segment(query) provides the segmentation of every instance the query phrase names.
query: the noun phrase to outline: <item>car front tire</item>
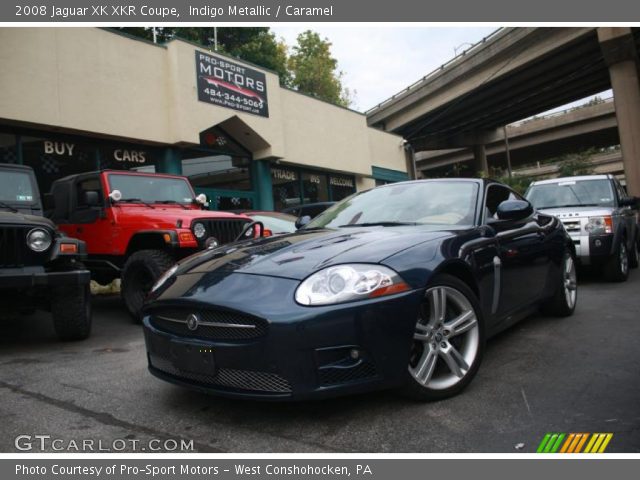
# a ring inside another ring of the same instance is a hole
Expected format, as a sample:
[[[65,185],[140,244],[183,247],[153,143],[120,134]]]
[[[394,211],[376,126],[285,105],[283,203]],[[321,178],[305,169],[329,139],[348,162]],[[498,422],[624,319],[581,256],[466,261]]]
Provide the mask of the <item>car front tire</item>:
[[[629,271],[629,253],[626,244],[626,239],[622,238],[615,252],[607,261],[604,267],[604,274],[606,279],[612,282],[623,282],[628,279]]]
[[[639,245],[640,239],[636,238],[632,244],[632,249],[629,256],[629,264],[630,268],[638,268],[640,261],[640,256]]]
[[[71,341],[82,340],[88,338],[91,332],[92,321],[91,298],[90,286],[88,284],[84,285],[65,286],[53,287],[51,305],[54,328],[58,337],[64,341]]]
[[[174,258],[166,252],[159,250],[141,250],[132,254],[125,263],[122,273],[121,291],[121,295],[127,309],[134,320],[138,322],[141,320],[141,311],[145,300],[152,287],[162,274],[175,264]]]
[[[577,278],[575,257],[569,251],[564,255],[560,271],[559,283],[554,295],[549,302],[542,306],[542,310],[545,314],[558,317],[566,317],[573,314],[577,303]]]
[[[478,300],[475,294],[467,284],[452,275],[440,274],[434,277],[425,291],[425,295],[417,320],[410,350],[407,378],[403,393],[412,398],[423,401],[433,401],[451,397],[461,392],[471,381],[477,373],[483,356],[485,341],[484,324]]]

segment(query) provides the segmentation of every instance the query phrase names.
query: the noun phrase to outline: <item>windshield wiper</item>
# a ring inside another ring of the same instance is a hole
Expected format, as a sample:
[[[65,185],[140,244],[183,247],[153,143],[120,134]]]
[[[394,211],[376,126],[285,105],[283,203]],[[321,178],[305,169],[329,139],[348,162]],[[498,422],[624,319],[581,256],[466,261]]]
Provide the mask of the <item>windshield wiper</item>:
[[[17,209],[12,206],[1,201],[0,202],[0,207],[6,208],[10,210],[13,213],[18,213],[18,209]]]
[[[175,200],[164,200],[160,201],[156,201],[153,203],[160,204],[175,204],[180,205],[183,209],[188,210],[188,208],[180,202],[179,202]]]
[[[555,205],[551,205],[547,206],[537,207],[535,208],[541,209],[562,208],[586,207],[600,206],[596,203],[582,203],[581,204],[577,204]]]
[[[398,226],[414,226],[419,224],[415,222],[407,222],[385,221],[379,222],[371,222],[359,223],[347,224],[338,226],[338,228],[355,227],[383,226],[389,226],[387,227]]]
[[[123,199],[119,200],[119,203],[140,203],[152,209],[155,209],[155,207],[139,198],[126,198],[128,199]]]

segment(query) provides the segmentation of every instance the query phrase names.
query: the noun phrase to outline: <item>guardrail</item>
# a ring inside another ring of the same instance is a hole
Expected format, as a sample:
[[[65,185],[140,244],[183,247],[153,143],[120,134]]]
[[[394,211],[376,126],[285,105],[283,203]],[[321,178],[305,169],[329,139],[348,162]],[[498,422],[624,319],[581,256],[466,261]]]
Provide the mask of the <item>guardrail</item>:
[[[509,124],[506,126],[512,127],[516,127],[536,121],[541,120],[557,117],[580,110],[586,108],[604,103],[608,103],[613,102],[613,95],[604,98],[600,98],[601,102],[590,105],[587,103],[566,109],[551,113],[542,115],[536,115],[532,117]]]
[[[487,43],[491,39],[497,35],[500,32],[505,29],[505,27],[501,27],[492,32],[487,36],[483,38],[448,61],[441,65],[401,91],[393,95],[387,99],[373,107],[365,111],[365,115],[368,115],[373,112],[392,102],[399,97],[415,89],[431,77],[436,75],[447,67],[461,58],[466,56]]]

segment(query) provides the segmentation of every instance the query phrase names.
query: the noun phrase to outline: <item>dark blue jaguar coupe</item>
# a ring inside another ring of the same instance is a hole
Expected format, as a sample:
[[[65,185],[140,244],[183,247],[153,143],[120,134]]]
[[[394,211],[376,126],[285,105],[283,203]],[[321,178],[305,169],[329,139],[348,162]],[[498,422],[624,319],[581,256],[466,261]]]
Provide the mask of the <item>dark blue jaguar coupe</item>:
[[[202,252],[180,262],[156,282],[144,312],[144,330],[150,373],[172,383],[221,395],[261,399],[311,399],[394,387],[417,399],[434,400],[455,395],[468,385],[480,367],[486,339],[541,307],[550,315],[569,316],[575,311],[577,292],[573,243],[557,218],[535,212],[530,204],[514,191],[496,181],[471,179],[442,179],[405,182],[387,185],[353,195],[330,208],[295,233],[248,240]]]

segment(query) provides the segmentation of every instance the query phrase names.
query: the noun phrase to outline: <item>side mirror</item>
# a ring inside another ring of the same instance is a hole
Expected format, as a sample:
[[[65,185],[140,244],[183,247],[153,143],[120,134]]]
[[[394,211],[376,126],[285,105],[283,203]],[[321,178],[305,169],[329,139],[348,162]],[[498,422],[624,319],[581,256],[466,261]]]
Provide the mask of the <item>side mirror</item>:
[[[640,198],[636,197],[629,197],[627,198],[623,199],[619,202],[621,207],[626,207],[637,208],[640,203]]]
[[[91,207],[95,207],[99,205],[99,195],[97,191],[87,191],[85,192],[84,193],[84,202],[87,206]]]
[[[201,193],[195,197],[195,201],[203,207],[208,207],[207,197],[206,194],[202,193]]]
[[[109,197],[112,201],[117,202],[121,200],[122,198],[122,192],[116,189],[109,193]]]
[[[306,225],[311,221],[311,217],[309,215],[305,215],[300,217],[296,219],[295,225],[296,229],[299,229]]]
[[[510,221],[524,220],[533,214],[533,207],[529,202],[522,200],[506,200],[499,204],[497,210],[497,216],[499,220],[512,220]]]

